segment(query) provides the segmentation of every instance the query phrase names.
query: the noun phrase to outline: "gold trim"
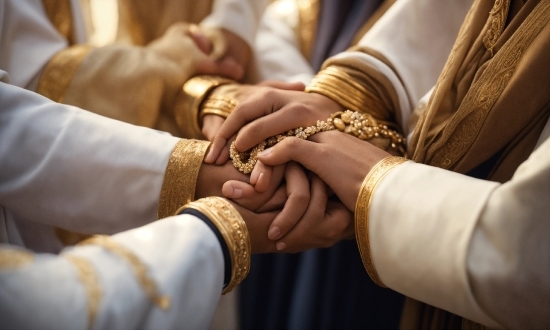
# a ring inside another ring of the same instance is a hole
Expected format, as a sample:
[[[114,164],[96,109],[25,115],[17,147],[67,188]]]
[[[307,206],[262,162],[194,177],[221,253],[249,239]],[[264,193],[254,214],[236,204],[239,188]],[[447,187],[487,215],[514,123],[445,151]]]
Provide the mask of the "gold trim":
[[[38,93],[56,102],[62,103],[75,73],[84,59],[88,54],[92,48],[90,45],[77,45],[62,50],[55,54],[46,65],[41,75],[38,83],[37,92]]]
[[[182,93],[180,93],[176,101],[175,112],[175,119],[180,129],[186,138],[204,139],[200,125],[199,118],[200,106],[212,90],[219,86],[227,84],[236,83],[233,80],[217,76],[197,76],[190,79],[184,84]]]
[[[533,40],[550,19],[550,0],[542,0],[515,33],[493,58],[477,82],[470,88],[461,105],[442,132],[442,137],[428,149],[428,155],[433,154],[431,165],[447,169],[454,165],[467,151],[479,133],[487,116],[509,82],[522,58],[525,51]]]
[[[195,191],[199,172],[205,155],[210,143],[209,141],[189,140],[182,139],[176,145],[172,153],[168,162],[160,195],[158,214],[159,219],[172,216],[179,207],[195,199]]]
[[[316,39],[319,18],[320,10],[320,0],[296,0],[296,4],[298,8],[299,24],[298,30],[300,49],[303,56],[307,59],[311,59],[312,53]]]
[[[16,249],[6,248],[0,247],[0,271],[7,271],[16,269],[21,268],[33,262],[34,260],[34,255],[28,251]]]
[[[88,329],[93,329],[94,324],[98,313],[103,294],[99,279],[91,263],[87,260],[81,257],[69,254],[63,254],[62,256],[72,263],[78,273],[78,277],[85,289],[87,296],[88,304],[87,302],[88,320]]]
[[[407,161],[404,157],[389,156],[378,162],[369,172],[365,178],[360,189],[358,198],[356,202],[355,211],[355,229],[356,239],[363,264],[370,278],[378,285],[382,287],[386,287],[378,275],[371,255],[369,235],[369,211],[375,189],[385,176],[395,167]]]
[[[43,6],[46,14],[48,18],[52,24],[61,35],[68,41],[69,45],[75,44],[74,30],[73,21],[73,15],[70,0],[42,0]]]
[[[93,245],[99,246],[105,249],[124,260],[130,265],[137,280],[148,298],[151,302],[162,310],[166,310],[170,308],[171,302],[168,296],[160,294],[156,283],[148,274],[148,270],[146,265],[140,261],[138,257],[134,253],[120,245],[115,240],[108,236],[100,235],[96,235],[78,244],[78,246]]]
[[[369,90],[353,79],[353,77],[335,65],[331,65],[318,73],[311,81],[304,91],[311,93],[312,92],[327,96],[344,107],[351,110],[366,113],[367,108],[369,113],[384,113],[384,107],[382,101]]]
[[[222,294],[229,293],[243,281],[247,276],[250,270],[251,246],[249,235],[246,224],[241,216],[238,212],[226,199],[218,197],[208,197],[189,203],[180,209],[177,213],[184,209],[191,208],[196,210],[202,213],[210,219],[216,226],[220,232],[226,243],[229,251],[231,262],[231,280],[225,287]]]
[[[227,118],[237,106],[238,102],[232,98],[226,96],[218,95],[214,94],[209,96],[203,103],[200,110],[200,121],[202,124],[202,119],[208,114],[212,114]]]
[[[496,0],[494,5],[490,13],[492,19],[489,27],[483,40],[485,46],[490,52],[493,57],[493,47],[497,42],[501,35],[504,29],[508,14],[510,3],[511,0]]]

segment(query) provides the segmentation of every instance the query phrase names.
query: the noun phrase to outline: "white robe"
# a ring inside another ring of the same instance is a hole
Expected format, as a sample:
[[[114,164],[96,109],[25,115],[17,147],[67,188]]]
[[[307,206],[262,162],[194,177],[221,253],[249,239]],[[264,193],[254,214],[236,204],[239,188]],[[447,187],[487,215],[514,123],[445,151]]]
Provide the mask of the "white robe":
[[[145,225],[141,228],[116,234],[114,239],[135,254],[146,265],[160,292],[170,297],[173,306],[167,311],[160,310],[149,302],[127,263],[100,247],[88,246],[66,249],[61,252],[81,256],[92,263],[99,277],[103,296],[94,328],[115,329],[148,328],[152,329],[175,328],[206,329],[209,325],[223,286],[224,261],[220,245],[216,237],[203,221],[193,216],[185,215],[155,222],[159,196],[166,166],[177,138],[160,132],[115,121],[69,106],[54,103],[41,96],[6,83],[9,78],[5,72],[0,71],[0,175],[0,241],[2,249],[29,249],[39,253],[30,265],[12,270],[0,269],[0,328],[51,329],[87,329],[87,295],[73,265],[58,255],[61,246],[54,233],[55,226],[83,233],[99,233],[112,234]]]
[[[372,257],[381,280],[389,287],[405,295],[491,327],[532,328],[550,328],[550,122],[548,122],[531,157],[520,166],[511,180],[504,184],[475,179],[446,170],[409,162],[394,169],[385,177],[375,191],[369,215],[369,234]],[[357,52],[345,52],[337,57],[359,59],[375,68],[389,79],[398,95],[404,124],[424,94],[426,101],[442,69],[467,11],[472,4],[471,0],[442,1],[438,0],[402,0],[397,2],[362,39],[360,44],[378,51],[390,61],[401,79],[386,65],[372,56]]]

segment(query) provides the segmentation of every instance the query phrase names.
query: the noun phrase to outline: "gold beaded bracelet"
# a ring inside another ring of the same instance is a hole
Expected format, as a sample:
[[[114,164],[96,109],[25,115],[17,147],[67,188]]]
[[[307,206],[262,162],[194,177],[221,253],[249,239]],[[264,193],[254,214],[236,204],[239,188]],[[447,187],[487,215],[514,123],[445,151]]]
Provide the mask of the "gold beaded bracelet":
[[[259,153],[265,149],[273,146],[287,137],[294,136],[305,140],[316,133],[330,131],[336,129],[340,131],[354,136],[362,140],[367,141],[374,138],[382,138],[390,140],[390,147],[403,154],[405,153],[405,140],[402,135],[393,130],[389,129],[386,125],[378,124],[376,120],[370,115],[356,111],[347,110],[343,112],[340,111],[333,114],[325,121],[317,121],[317,125],[304,128],[301,127],[275,136],[263,141],[249,151],[243,152],[237,152],[234,141],[230,147],[230,157],[234,166],[240,171],[246,174],[251,173],[257,162],[257,157]]]
[[[226,199],[219,197],[208,197],[186,204],[175,213],[178,214],[185,209],[191,208],[200,212],[209,218],[219,230],[227,245],[230,255],[232,271],[231,272],[231,280],[225,287],[222,294],[229,293],[243,281],[247,276],[250,270],[251,246],[248,230],[245,222],[239,213]]]

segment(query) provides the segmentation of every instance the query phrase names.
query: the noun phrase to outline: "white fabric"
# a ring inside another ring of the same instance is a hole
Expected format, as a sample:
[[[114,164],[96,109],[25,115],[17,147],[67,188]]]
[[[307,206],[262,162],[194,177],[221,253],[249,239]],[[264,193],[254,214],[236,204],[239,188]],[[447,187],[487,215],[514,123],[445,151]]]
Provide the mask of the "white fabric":
[[[408,93],[410,112],[417,103],[435,84],[451,50],[461,25],[474,0],[453,0],[449,1],[433,0],[400,0],[395,3],[365,35],[360,41],[358,45],[368,47],[379,52],[391,62],[402,82],[399,82]],[[345,53],[338,56],[354,56],[353,53]]]
[[[382,281],[391,288],[408,296],[492,327],[523,328],[550,328],[550,217],[550,142],[548,138],[518,169],[511,181],[504,184],[475,179],[459,174],[430,166],[409,162],[394,169],[385,177],[376,190],[370,212],[369,229],[373,260]],[[550,129],[550,120],[545,129]]]
[[[215,235],[200,219],[187,215],[155,222],[160,192],[168,159],[178,139],[156,131],[115,121],[72,107],[54,103],[36,94],[5,83],[0,83],[0,229],[1,248],[13,248],[18,245],[37,251],[59,252],[60,245],[54,235],[54,226],[85,233],[114,233],[154,222],[144,227],[115,235],[118,242],[135,253],[147,266],[161,293],[170,295],[172,306],[167,312],[152,306],[137,283],[130,267],[118,258],[98,247],[78,247],[70,252],[90,260],[99,274],[103,295],[95,328],[116,329],[149,328],[174,328],[205,329],[209,325],[222,289],[224,263],[220,245]],[[87,297],[73,265],[57,255],[39,254],[32,265],[13,271],[0,270],[0,328],[51,329],[86,329]],[[5,81],[6,73],[0,70],[0,75]]]
[[[310,62],[301,54],[299,40],[297,34],[299,30],[299,17],[297,4],[295,0],[281,0],[270,4],[263,17],[256,37],[253,49],[255,62],[255,76],[252,78],[253,82],[259,82],[265,80],[277,80],[291,82],[300,82],[307,84],[313,77],[315,73],[311,67]]]
[[[54,54],[68,46],[67,42],[58,32],[50,22],[46,14],[41,0],[0,0],[0,50],[0,69],[10,74],[12,84],[26,89],[35,90],[40,73],[46,64]],[[74,20],[77,27],[79,19],[75,16]]]
[[[224,260],[219,243],[215,235],[202,220],[190,215],[183,215],[159,221],[143,227],[118,234],[113,237],[117,243],[133,252],[148,269],[148,275],[156,282],[160,294],[167,295],[172,303],[168,310],[161,310],[149,301],[131,268],[126,261],[101,247],[87,246],[65,249],[63,253],[79,256],[90,262],[98,275],[102,296],[94,329],[207,329],[210,323],[222,289]],[[61,256],[49,254],[37,254],[33,263],[22,268],[8,271],[0,269],[0,316],[2,329],[88,329],[87,311],[88,296],[73,264]],[[0,248],[16,248],[1,244]]]
[[[212,13],[200,23],[203,25],[211,27],[224,28],[236,34],[248,43],[248,45],[253,45],[257,30],[261,19],[269,0],[215,0],[213,6]]]

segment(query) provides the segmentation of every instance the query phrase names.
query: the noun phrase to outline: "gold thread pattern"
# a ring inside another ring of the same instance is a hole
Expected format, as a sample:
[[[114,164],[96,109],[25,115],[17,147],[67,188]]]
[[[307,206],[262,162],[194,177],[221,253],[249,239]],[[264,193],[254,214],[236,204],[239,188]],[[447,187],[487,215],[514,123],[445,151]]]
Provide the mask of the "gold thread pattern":
[[[493,58],[477,82],[470,88],[458,110],[443,130],[441,138],[429,148],[428,154],[434,154],[430,164],[446,169],[451,168],[467,151],[479,133],[483,124],[489,113],[509,82],[522,58],[525,51],[533,40],[550,19],[550,0],[542,0],[528,17],[518,30]]]
[[[185,209],[190,208],[194,209],[202,213],[210,219],[219,230],[227,245],[229,251],[231,262],[231,279],[224,289],[222,294],[229,293],[243,281],[247,276],[250,270],[251,246],[248,230],[246,224],[241,216],[238,212],[226,199],[218,197],[208,197],[189,203],[181,208],[177,213]]]
[[[36,92],[56,102],[62,103],[75,73],[84,59],[88,54],[92,48],[90,45],[76,45],[62,50],[55,54],[46,65],[40,77]]]
[[[496,0],[494,5],[490,13],[492,17],[489,27],[483,40],[485,46],[490,52],[493,57],[493,47],[497,42],[503,32],[508,14],[510,3],[511,0]]]
[[[365,178],[360,189],[358,198],[356,202],[355,211],[355,227],[356,239],[363,264],[370,278],[378,285],[382,287],[386,287],[379,277],[372,259],[369,236],[369,211],[375,189],[385,176],[395,167],[407,161],[404,157],[389,156],[378,162],[370,171]]]
[[[103,248],[122,259],[124,259],[130,266],[137,280],[140,284],[146,295],[151,302],[162,310],[166,310],[170,308],[171,301],[169,297],[160,294],[156,283],[149,275],[146,265],[142,263],[136,255],[116,242],[115,240],[108,236],[100,235],[96,235],[78,244],[78,246],[91,245],[99,246]]]
[[[33,262],[34,260],[34,255],[28,251],[21,250],[17,249],[5,248],[0,248],[0,271],[7,271],[16,269],[21,268]]]
[[[71,46],[75,43],[74,34],[73,17],[70,0],[42,0],[43,5],[47,16],[50,21],[54,26],[59,33],[68,41]]]
[[[158,218],[161,219],[167,217],[172,216],[179,207],[194,200],[197,181],[202,162],[210,143],[209,141],[189,140],[182,139],[176,145],[169,159],[165,173],[159,201]]]
[[[312,92],[320,94],[330,98],[346,108],[355,111],[364,112],[368,108],[370,113],[384,113],[384,107],[381,100],[366,88],[356,81],[348,74],[344,71],[333,65],[321,70],[311,81],[305,89],[306,92]]]
[[[298,32],[299,36],[300,48],[302,54],[306,59],[310,59],[312,54],[313,49],[316,38],[319,17],[320,9],[320,0],[295,0],[298,8],[299,22],[299,28]]]
[[[189,138],[202,139],[203,137],[199,121],[199,114],[201,105],[211,91],[219,86],[227,84],[236,83],[233,80],[217,76],[197,76],[190,79],[184,84],[182,93],[180,93],[176,102],[175,111],[175,120],[185,137]]]
[[[102,291],[99,279],[91,263],[87,260],[81,257],[69,254],[62,254],[63,257],[73,264],[77,271],[79,280],[83,285],[85,289],[88,301],[87,305],[88,317],[88,329],[93,329],[94,324],[98,313],[103,294]]]

